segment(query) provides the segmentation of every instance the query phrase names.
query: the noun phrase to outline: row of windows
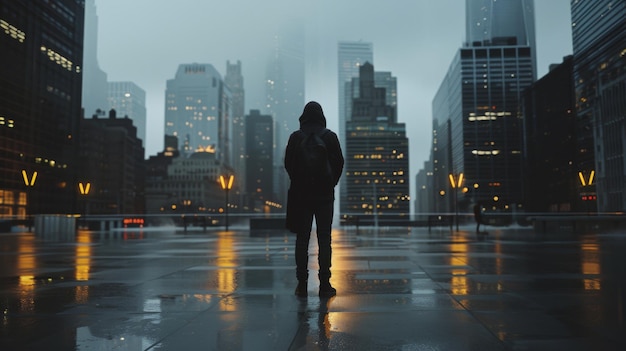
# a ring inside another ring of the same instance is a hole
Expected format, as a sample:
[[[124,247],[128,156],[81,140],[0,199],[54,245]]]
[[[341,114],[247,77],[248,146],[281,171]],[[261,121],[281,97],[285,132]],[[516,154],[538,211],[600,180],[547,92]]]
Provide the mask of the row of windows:
[[[0,29],[4,30],[5,33],[21,43],[25,41],[26,37],[26,33],[25,32],[10,24],[6,21],[2,19],[0,19]]]

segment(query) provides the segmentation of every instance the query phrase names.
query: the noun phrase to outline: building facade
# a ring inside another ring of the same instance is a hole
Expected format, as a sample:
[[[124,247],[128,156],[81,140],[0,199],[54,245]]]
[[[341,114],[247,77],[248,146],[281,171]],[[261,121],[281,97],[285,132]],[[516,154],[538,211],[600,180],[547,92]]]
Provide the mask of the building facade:
[[[246,175],[245,197],[248,201],[248,208],[252,211],[258,212],[263,211],[267,202],[273,203],[276,199],[276,195],[274,191],[274,168],[273,131],[274,123],[271,115],[262,115],[259,110],[251,110],[246,117],[246,168],[248,172]]]
[[[299,23],[290,28],[286,28],[283,33],[275,36],[273,49],[268,62],[266,77],[266,105],[263,111],[273,117],[275,125],[274,130],[274,159],[273,186],[276,193],[277,203],[286,204],[288,177],[282,162],[286,145],[290,134],[300,128],[298,118],[301,114],[305,104],[305,42],[304,29]]]
[[[179,65],[175,78],[167,81],[165,101],[165,135],[170,135],[178,138],[181,155],[187,157],[197,151],[206,151],[216,153],[217,159],[227,164],[231,164],[230,151],[232,129],[231,124],[231,93],[218,72],[212,65],[194,63]]]
[[[108,82],[108,95],[109,109],[115,109],[117,116],[121,117],[126,116],[132,120],[134,125],[137,129],[137,137],[142,141],[145,146],[147,136],[146,125],[147,116],[146,111],[146,92],[140,87],[132,82]]]
[[[83,77],[82,92],[82,106],[86,117],[90,117],[94,115],[105,117],[109,106],[107,99],[108,95],[107,74],[100,67],[98,61],[98,23],[97,8],[95,4],[95,0],[85,0],[84,21],[84,47],[82,73]]]
[[[77,185],[76,180],[76,155],[81,113],[84,1],[72,0],[51,1],[0,1],[0,46],[2,53],[2,64],[0,68],[0,216],[23,216],[36,213],[71,213],[76,210]]]
[[[577,133],[579,154],[577,158],[577,169],[588,178],[593,171],[597,180],[596,184],[579,183],[579,193],[597,193],[597,212],[626,211],[626,143],[626,98],[626,11],[626,1],[598,0],[600,1],[571,1],[574,62],[574,75],[578,124]]]
[[[232,170],[217,159],[215,153],[203,151],[194,153],[187,157],[173,157],[167,168],[167,175],[163,177],[159,176],[150,178],[146,185],[146,213],[176,214],[189,214],[193,213],[216,214],[223,213],[226,206],[237,206],[229,202],[225,203],[225,194],[220,185],[219,180],[220,175],[232,174]],[[238,193],[238,189],[234,188],[231,193]]]
[[[359,70],[360,66],[367,62],[374,64],[373,57],[373,45],[371,42],[351,41],[343,41],[338,43],[338,105],[339,131],[338,136],[341,143],[345,143],[345,134],[346,122],[351,119],[352,98],[349,94],[351,87],[350,87],[352,79],[359,76]]]
[[[405,125],[394,122],[395,108],[386,103],[386,89],[375,86],[375,75],[373,65],[367,62],[360,66],[359,77],[352,80],[348,96],[352,96],[352,115],[350,121],[346,123],[346,141],[344,147],[345,157],[344,182],[346,196],[340,204],[340,213],[343,219],[357,215],[371,215],[375,220],[380,216],[410,219],[409,170],[409,148]],[[354,93],[358,88],[358,94]]]
[[[433,130],[436,140],[433,144],[433,183],[440,195],[437,202],[433,204],[433,210],[448,212],[461,209],[468,211],[472,203],[479,203],[491,211],[516,212],[524,209],[523,153],[523,121],[520,104],[524,90],[534,82],[535,64],[534,24],[532,3],[523,0],[496,2],[476,2],[467,0],[467,44],[458,51],[433,101]]]
[[[245,122],[244,101],[245,97],[244,86],[244,79],[242,73],[242,65],[240,61],[233,63],[227,61],[227,72],[224,78],[225,83],[228,87],[231,93],[232,145],[231,144],[232,156],[232,164],[233,170],[237,178],[236,179],[237,184],[245,184],[245,178],[246,170],[245,165],[246,161],[245,138]]]
[[[568,55],[561,64],[551,66],[550,72],[536,82],[524,92],[523,107],[525,138],[524,158],[525,204],[527,212],[558,212],[583,211],[593,203],[594,208],[593,195],[576,192],[579,177],[576,168],[576,119],[573,71],[573,57]]]
[[[116,110],[110,110],[107,118],[101,118],[95,116],[81,120],[81,128],[79,158],[80,169],[77,176],[77,180],[81,185],[79,202],[82,212],[86,214],[141,214],[145,212],[144,191],[145,169],[144,156],[145,152],[141,141],[137,136],[137,130],[132,120],[127,117],[117,118]],[[86,184],[90,184],[87,192]]]

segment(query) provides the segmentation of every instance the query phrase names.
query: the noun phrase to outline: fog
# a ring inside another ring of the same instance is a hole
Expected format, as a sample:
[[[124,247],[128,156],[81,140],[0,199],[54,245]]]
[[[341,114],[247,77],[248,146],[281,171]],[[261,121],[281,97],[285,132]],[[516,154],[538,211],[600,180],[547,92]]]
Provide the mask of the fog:
[[[223,76],[226,72],[226,60],[242,62],[246,98],[245,111],[263,108],[265,67],[275,34],[303,30],[305,34],[306,58],[306,100],[317,100],[323,105],[330,128],[337,129],[337,41],[360,41],[373,42],[375,71],[389,71],[398,79],[398,120],[407,124],[407,134],[410,144],[410,162],[411,180],[429,156],[431,137],[431,103],[455,53],[462,46],[465,36],[465,0],[320,0],[316,1],[286,0],[255,1],[251,0],[210,1],[196,0],[161,1],[137,0],[96,0],[99,22],[98,55],[100,67],[108,74],[109,81],[133,81],[147,92],[147,124],[146,157],[162,150],[165,83],[167,79],[172,79],[180,63],[211,63]],[[544,76],[550,63],[559,63],[572,52],[570,10],[570,0],[537,0],[535,4],[536,16],[538,77]]]

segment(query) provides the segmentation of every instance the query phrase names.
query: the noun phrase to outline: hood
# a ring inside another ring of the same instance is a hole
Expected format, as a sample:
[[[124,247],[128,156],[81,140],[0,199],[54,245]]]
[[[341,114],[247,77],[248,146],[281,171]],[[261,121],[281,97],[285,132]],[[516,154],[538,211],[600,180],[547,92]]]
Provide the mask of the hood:
[[[300,125],[301,128],[307,126],[320,126],[324,128],[326,127],[326,119],[323,113],[321,105],[315,101],[311,101],[305,106],[302,114],[299,119]]]

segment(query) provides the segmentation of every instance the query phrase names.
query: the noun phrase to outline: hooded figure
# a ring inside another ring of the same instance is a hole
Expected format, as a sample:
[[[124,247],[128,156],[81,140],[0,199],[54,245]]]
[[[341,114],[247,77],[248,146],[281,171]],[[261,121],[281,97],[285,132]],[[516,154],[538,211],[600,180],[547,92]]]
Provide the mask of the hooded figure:
[[[337,293],[330,283],[331,249],[331,231],[334,201],[334,188],[340,179],[343,168],[344,161],[339,141],[336,134],[326,128],[326,119],[319,103],[313,101],[307,103],[302,114],[299,119],[301,129],[291,133],[285,153],[284,166],[290,177],[290,186],[288,191],[287,210],[287,228],[292,232],[297,234],[295,253],[296,259],[298,286],[295,293],[300,297],[307,297],[308,263],[308,248],[313,218],[315,217],[319,250],[319,260],[320,297],[327,297],[333,296]],[[296,168],[298,161],[298,148],[304,139],[311,133],[319,134],[325,145],[333,179],[333,184],[320,184],[312,186],[300,178]]]

